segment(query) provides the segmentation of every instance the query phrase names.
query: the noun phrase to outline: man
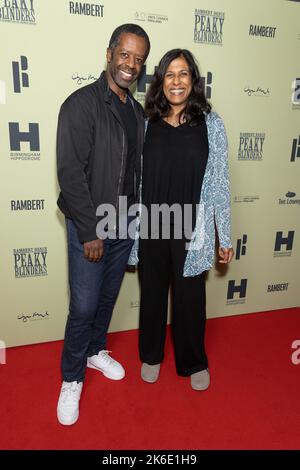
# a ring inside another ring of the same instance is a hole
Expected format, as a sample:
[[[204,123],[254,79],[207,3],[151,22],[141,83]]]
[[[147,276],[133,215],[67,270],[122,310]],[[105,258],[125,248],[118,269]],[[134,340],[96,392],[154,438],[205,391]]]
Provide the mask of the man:
[[[116,227],[115,237],[102,239],[97,236],[96,228],[99,218],[96,214],[97,208],[103,204],[111,204],[118,210],[119,196],[127,196],[128,207],[137,200],[141,168],[141,156],[144,132],[143,108],[134,100],[128,88],[138,78],[150,49],[149,37],[139,25],[126,24],[118,27],[112,34],[107,51],[107,69],[97,81],[78,90],[69,96],[61,107],[58,124],[57,145],[58,178],[61,191],[57,204],[66,218],[69,265],[70,305],[62,357],[62,373],[63,381],[57,408],[57,416],[60,424],[73,425],[79,417],[79,402],[85,374],[86,366],[96,369],[112,380],[120,380],[126,375],[123,367],[109,355],[106,349],[106,337],[113,309],[124,274],[133,241],[120,236]]]

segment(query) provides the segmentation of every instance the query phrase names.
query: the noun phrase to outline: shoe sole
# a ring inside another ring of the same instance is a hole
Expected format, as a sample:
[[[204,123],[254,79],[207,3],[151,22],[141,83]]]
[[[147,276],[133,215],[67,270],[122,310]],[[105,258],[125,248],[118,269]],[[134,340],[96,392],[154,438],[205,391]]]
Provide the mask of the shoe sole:
[[[194,387],[191,379],[191,388],[196,391],[203,391],[207,390],[210,386],[210,375],[208,369],[206,369],[208,373],[208,375],[206,384],[201,386],[202,385],[197,386],[196,384]]]
[[[59,415],[60,414],[57,414],[57,418],[59,423],[65,426],[69,426],[75,424],[77,421],[79,417],[79,413],[78,416],[71,421],[72,422],[68,421],[68,422],[63,420]]]
[[[154,379],[147,378],[141,375],[142,380],[148,383],[153,383],[157,382],[157,381],[159,377],[153,378]]]
[[[120,380],[124,378],[125,376],[125,371],[121,376],[115,377],[117,376],[112,376],[106,373],[106,372],[99,368],[95,366],[91,363],[88,360],[87,365],[87,367],[94,369],[102,373],[105,377],[110,379],[113,380]]]
[[[160,374],[160,365],[157,366],[159,366],[157,369],[157,367],[152,369],[154,373],[155,374],[149,374],[148,376],[147,371],[145,374],[144,367],[145,363],[143,363],[143,365],[141,369],[141,376],[142,380],[148,383],[156,383],[159,378]],[[151,372],[149,370],[148,368],[148,372]]]
[[[148,377],[142,374],[141,375],[141,379],[145,382],[147,382],[149,384],[153,384],[158,381],[159,377],[159,373],[158,372],[157,377]]]
[[[204,391],[208,389],[209,387],[209,385],[201,388],[198,388],[191,386],[192,389],[196,391]]]

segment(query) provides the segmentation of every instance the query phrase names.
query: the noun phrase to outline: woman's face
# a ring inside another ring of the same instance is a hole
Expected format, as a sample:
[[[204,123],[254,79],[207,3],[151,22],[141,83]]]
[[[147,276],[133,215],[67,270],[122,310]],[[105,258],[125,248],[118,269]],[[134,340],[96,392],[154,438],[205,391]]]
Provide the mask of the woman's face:
[[[183,57],[178,57],[171,62],[168,67],[163,80],[163,90],[164,94],[170,105],[177,106],[181,107],[183,109],[186,105],[189,96],[192,90],[192,79],[190,71],[188,65],[186,61]]]

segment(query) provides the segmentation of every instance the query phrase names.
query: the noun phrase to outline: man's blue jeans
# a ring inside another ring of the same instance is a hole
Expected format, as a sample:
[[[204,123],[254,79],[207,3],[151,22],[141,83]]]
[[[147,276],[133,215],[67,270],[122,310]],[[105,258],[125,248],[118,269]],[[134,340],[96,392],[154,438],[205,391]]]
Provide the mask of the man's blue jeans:
[[[87,357],[97,354],[101,350],[106,348],[106,336],[115,303],[122,281],[133,242],[131,239],[104,239],[104,254],[98,263],[89,261],[84,257],[83,244],[80,243],[74,223],[70,219],[66,219],[69,267],[70,303],[68,320],[66,325],[64,345],[62,360],[62,374],[63,380],[68,382],[84,380]]]

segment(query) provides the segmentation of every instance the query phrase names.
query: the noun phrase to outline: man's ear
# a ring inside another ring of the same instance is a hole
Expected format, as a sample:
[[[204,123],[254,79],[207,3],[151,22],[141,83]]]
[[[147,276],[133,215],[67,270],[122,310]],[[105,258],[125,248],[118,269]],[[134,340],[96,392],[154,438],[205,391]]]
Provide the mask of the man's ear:
[[[110,63],[112,59],[112,52],[110,48],[107,48],[106,55],[107,62]]]

